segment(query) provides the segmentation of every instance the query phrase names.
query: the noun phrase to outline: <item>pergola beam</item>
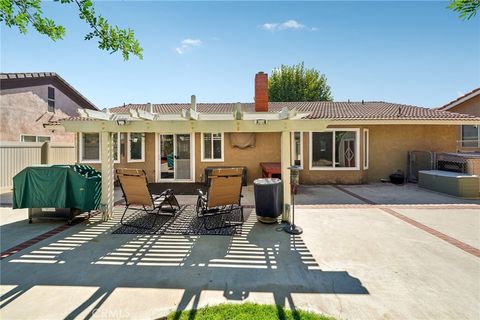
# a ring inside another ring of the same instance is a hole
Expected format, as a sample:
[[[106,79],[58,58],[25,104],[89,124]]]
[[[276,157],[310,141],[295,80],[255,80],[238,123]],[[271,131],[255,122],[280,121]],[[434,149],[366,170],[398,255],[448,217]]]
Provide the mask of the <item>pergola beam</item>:
[[[61,121],[61,126],[63,126],[67,132],[100,132],[104,131],[113,132],[178,133],[212,132],[212,130],[220,132],[271,132],[294,131],[320,131],[325,130],[327,126],[334,123],[328,121],[282,120],[268,120],[263,124],[258,124],[253,120],[189,120],[139,121],[131,121],[124,125],[118,125],[116,121],[80,121]]]
[[[88,118],[102,120],[110,120],[111,118],[111,114],[100,111],[88,109],[82,109],[83,112],[79,112],[79,113],[83,118],[85,114],[87,117]]]
[[[137,118],[147,120],[154,120],[155,118],[155,114],[149,112],[144,110],[138,109],[130,109],[130,116],[134,118]]]

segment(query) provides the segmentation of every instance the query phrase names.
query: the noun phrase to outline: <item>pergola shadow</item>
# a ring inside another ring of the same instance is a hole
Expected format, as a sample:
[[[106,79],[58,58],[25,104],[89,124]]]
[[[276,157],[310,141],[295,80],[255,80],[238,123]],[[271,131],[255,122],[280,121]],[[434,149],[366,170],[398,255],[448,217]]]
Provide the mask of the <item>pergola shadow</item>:
[[[241,301],[247,299],[252,292],[272,293],[275,304],[296,310],[292,294],[369,294],[360,280],[352,276],[346,271],[323,271],[300,236],[294,236],[278,231],[278,227],[261,224],[255,221],[255,214],[244,224],[242,235],[228,236],[127,235],[110,234],[118,225],[118,214],[109,222],[94,222],[87,226],[79,225],[63,233],[34,249],[30,249],[3,260],[1,280],[2,284],[16,286],[1,296],[0,308],[4,308],[35,286],[75,286],[97,288],[92,295],[69,313],[68,318],[76,318],[88,311],[87,319],[93,315],[92,310],[99,310],[116,288],[183,289],[183,295],[176,305],[177,316],[188,307],[198,308],[201,295],[205,291],[221,291],[226,301]],[[173,304],[169,310],[175,310]]]

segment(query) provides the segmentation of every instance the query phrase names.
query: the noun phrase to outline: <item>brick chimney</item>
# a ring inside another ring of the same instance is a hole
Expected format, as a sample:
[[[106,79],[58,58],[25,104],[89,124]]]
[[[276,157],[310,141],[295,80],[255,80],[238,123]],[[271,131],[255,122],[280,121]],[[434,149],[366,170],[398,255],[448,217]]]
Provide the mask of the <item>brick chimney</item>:
[[[258,72],[255,76],[255,112],[268,112],[268,74],[267,74],[263,72]]]

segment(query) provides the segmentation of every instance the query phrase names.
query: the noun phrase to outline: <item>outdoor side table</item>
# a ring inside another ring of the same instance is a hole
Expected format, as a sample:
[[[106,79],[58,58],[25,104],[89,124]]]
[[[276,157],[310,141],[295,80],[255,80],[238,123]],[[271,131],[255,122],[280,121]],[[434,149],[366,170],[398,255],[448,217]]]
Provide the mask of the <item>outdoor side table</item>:
[[[258,221],[265,223],[275,223],[278,217],[282,214],[283,204],[283,188],[282,181],[277,178],[263,178],[254,180],[254,190],[256,214]]]

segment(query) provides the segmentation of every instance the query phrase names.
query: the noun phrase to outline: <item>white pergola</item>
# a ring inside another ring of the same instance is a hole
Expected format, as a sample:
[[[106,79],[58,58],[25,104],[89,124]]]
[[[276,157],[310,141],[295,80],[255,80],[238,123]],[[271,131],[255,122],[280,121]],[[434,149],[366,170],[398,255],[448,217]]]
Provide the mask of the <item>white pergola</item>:
[[[420,125],[456,125],[469,124],[480,125],[479,120],[427,119],[422,120],[402,119],[380,120],[374,119],[370,120],[360,119],[347,120],[327,119],[305,119],[309,114],[285,108],[278,112],[242,112],[239,103],[232,113],[201,113],[197,111],[194,97],[192,97],[191,109],[184,109],[178,114],[162,114],[154,113],[151,104],[149,111],[138,109],[130,109],[128,114],[113,113],[84,109],[78,109],[81,118],[60,120],[60,125],[68,132],[96,132],[100,133],[102,149],[100,157],[102,177],[102,208],[104,220],[108,220],[112,215],[114,203],[114,174],[113,143],[112,134],[120,132],[137,132],[167,134],[182,133],[193,133],[224,132],[228,133],[249,132],[281,132],[281,171],[283,183],[284,211],[282,218],[285,221],[290,221],[290,207],[291,203],[290,188],[290,172],[288,168],[291,164],[291,132],[300,131],[323,131],[330,125],[342,126],[389,125],[411,124]],[[54,130],[54,126],[47,126]]]
[[[288,168],[290,166],[291,148],[290,137],[292,131],[324,131],[330,122],[326,120],[300,120],[310,114],[284,108],[279,112],[242,112],[239,105],[232,113],[199,113],[193,105],[191,109],[184,109],[178,114],[155,114],[153,110],[147,111],[139,109],[130,109],[128,114],[113,113],[84,109],[78,109],[81,119],[69,119],[61,120],[59,124],[69,132],[99,132],[102,146],[100,157],[102,178],[102,208],[104,220],[108,220],[112,215],[114,203],[113,191],[114,187],[114,179],[113,140],[112,134],[120,132],[137,132],[167,134],[178,133],[202,133],[215,131],[220,132],[281,132],[281,167],[283,184],[284,212],[282,217],[283,221],[289,221],[290,203],[290,172]]]

